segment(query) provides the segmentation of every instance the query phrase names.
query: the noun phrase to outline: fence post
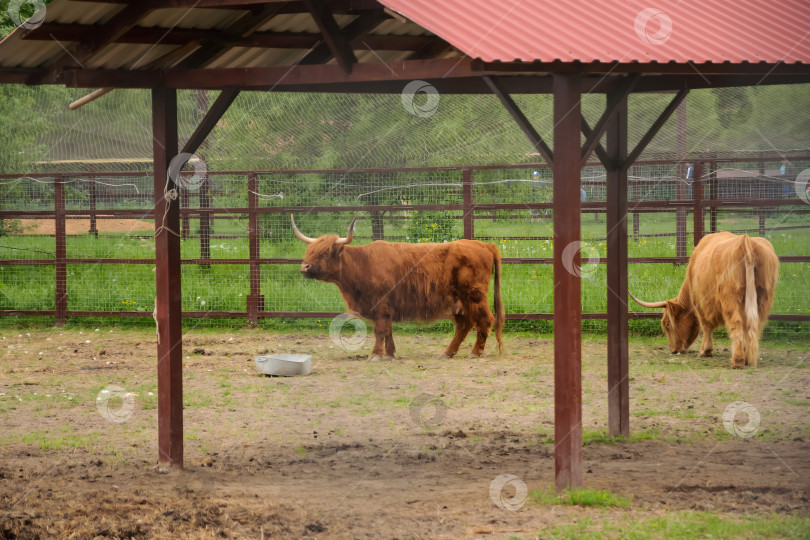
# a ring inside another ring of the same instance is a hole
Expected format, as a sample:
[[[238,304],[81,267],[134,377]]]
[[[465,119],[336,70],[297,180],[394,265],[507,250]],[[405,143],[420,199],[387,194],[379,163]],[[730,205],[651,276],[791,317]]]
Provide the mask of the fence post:
[[[474,230],[474,213],[473,206],[474,202],[473,193],[473,170],[464,168],[462,172],[463,215],[463,224],[464,232],[463,237],[466,239],[473,239],[475,235]]]
[[[718,195],[718,190],[717,165],[716,161],[713,160],[708,163],[708,169],[707,173],[709,178],[709,197],[711,201],[713,201],[709,209],[709,233],[717,233],[717,211],[716,202]]]
[[[760,199],[764,198],[763,190],[765,182],[763,178],[765,175],[765,160],[760,161],[759,176],[757,183],[757,197]],[[765,236],[766,209],[761,206],[758,213],[759,223],[759,235],[763,237]]]
[[[685,258],[687,251],[686,245],[687,229],[687,208],[678,204],[676,207],[676,256]],[[681,180],[686,178],[684,163],[679,163],[676,182],[676,200],[681,201],[687,198],[687,185]]]
[[[696,162],[694,168],[693,197],[694,202],[693,217],[694,245],[696,247],[704,234],[704,190],[703,171],[704,167],[703,162]]]
[[[96,204],[97,200],[95,171],[91,164],[88,168],[89,173],[93,175],[89,177],[89,205],[90,213],[89,217],[90,223],[90,228],[88,232],[97,238],[98,236],[96,212]]]
[[[258,312],[265,310],[264,298],[261,294],[260,277],[260,265],[258,261],[260,257],[259,216],[257,211],[258,205],[258,182],[256,173],[249,173],[248,178],[248,190],[249,224],[248,230],[249,240],[249,255],[250,293],[247,298],[247,321],[254,324],[258,322]]]
[[[65,212],[64,184],[62,177],[55,177],[54,182],[55,226],[55,241],[56,245],[55,260],[55,325],[63,325],[66,321],[67,304],[66,255],[66,235]]]
[[[190,195],[188,187],[188,181],[187,177],[185,182],[179,182],[178,189],[180,192],[180,197],[181,209],[188,209],[190,205]],[[181,213],[181,235],[182,239],[186,239],[189,235],[190,219],[188,213]]]
[[[207,212],[201,212],[199,217],[200,229],[200,257],[203,259],[210,259],[210,231],[211,215]],[[199,208],[209,208],[211,203],[210,198],[210,179],[207,174],[201,183],[199,195]]]

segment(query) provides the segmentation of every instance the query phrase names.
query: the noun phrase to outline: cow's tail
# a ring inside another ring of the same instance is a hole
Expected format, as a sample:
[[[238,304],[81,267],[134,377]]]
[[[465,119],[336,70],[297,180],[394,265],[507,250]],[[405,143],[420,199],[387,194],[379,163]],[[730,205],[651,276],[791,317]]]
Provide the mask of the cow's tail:
[[[500,253],[497,247],[493,244],[489,244],[491,250],[493,254],[494,264],[494,303],[495,333],[498,344],[499,352],[502,352],[503,346],[503,327],[505,319],[505,309],[502,300],[500,283],[502,266]]]
[[[745,289],[744,310],[746,319],[744,323],[746,362],[750,367],[756,367],[759,354],[759,345],[758,347],[760,325],[758,300],[757,295],[755,274],[756,262],[756,256],[753,244],[751,240],[747,235],[742,235],[742,245],[744,253],[745,277]]]

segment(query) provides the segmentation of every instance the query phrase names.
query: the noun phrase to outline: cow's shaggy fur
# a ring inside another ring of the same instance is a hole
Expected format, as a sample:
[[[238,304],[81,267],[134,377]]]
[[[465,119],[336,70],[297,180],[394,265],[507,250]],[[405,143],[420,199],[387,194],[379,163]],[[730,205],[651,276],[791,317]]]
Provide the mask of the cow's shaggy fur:
[[[450,358],[457,353],[460,345],[474,325],[478,334],[471,354],[478,357],[483,353],[487,339],[493,324],[500,351],[503,347],[502,332],[505,314],[500,291],[501,257],[496,245],[471,240],[461,240],[445,243],[410,244],[378,241],[362,246],[339,244],[337,235],[327,235],[315,239],[307,248],[301,270],[304,276],[336,284],[351,311],[373,321],[375,338],[373,357],[394,356],[395,347],[392,335],[392,322],[414,320],[431,321],[449,313],[455,321],[455,336],[443,354]],[[494,316],[488,305],[488,289],[494,270]]]
[[[700,351],[701,356],[711,356],[713,349],[712,332],[716,327],[725,326],[732,341],[732,368],[756,367],[759,354],[759,340],[773,303],[775,287],[778,280],[779,261],[771,243],[764,238],[733,235],[727,231],[703,236],[691,255],[683,284],[677,297],[666,301],[661,326],[668,337],[671,353],[684,353],[703,330],[703,338]]]

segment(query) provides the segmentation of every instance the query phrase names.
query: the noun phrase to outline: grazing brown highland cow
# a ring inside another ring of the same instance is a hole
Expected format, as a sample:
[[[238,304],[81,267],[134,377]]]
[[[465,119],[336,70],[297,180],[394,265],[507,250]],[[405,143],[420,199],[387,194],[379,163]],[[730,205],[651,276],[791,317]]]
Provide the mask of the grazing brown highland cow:
[[[471,355],[476,358],[483,353],[490,330],[494,324],[498,347],[502,349],[502,330],[505,317],[500,291],[501,258],[497,246],[473,240],[459,240],[451,242],[415,244],[378,241],[362,246],[350,246],[356,217],[349,226],[347,236],[326,235],[315,239],[303,235],[298,229],[291,214],[292,227],[297,238],[308,244],[301,268],[302,274],[307,277],[336,284],[348,306],[349,310],[373,321],[375,340],[371,359],[393,358],[395,353],[392,329],[392,322],[412,320],[431,321],[450,313],[456,325],[455,336],[443,354],[451,358],[474,325],[478,335]],[[494,268],[494,316],[488,305],[488,289]]]
[[[704,236],[692,253],[686,272],[686,276],[677,298],[656,302],[643,302],[630,295],[640,305],[651,308],[664,308],[661,325],[669,340],[670,349],[673,354],[685,352],[703,330],[703,339],[700,350],[701,356],[712,356],[713,347],[712,332],[716,327],[725,326],[732,341],[732,368],[756,367],[759,354],[759,339],[771,309],[778,277],[779,260],[770,242],[763,238],[733,235],[727,231]]]

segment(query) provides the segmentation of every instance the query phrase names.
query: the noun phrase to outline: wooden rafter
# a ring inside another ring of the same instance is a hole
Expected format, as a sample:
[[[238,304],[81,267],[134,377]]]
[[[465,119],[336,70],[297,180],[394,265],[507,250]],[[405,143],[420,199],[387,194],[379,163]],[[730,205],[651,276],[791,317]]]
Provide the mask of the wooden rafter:
[[[587,162],[591,154],[600,144],[599,142],[604,133],[609,121],[614,117],[618,110],[620,102],[628,97],[640,78],[640,74],[632,74],[625,79],[614,93],[618,97],[608,104],[590,134],[586,133],[586,140],[583,146],[581,160],[583,164]],[[582,123],[583,133],[588,126],[583,116]],[[599,150],[604,155],[600,155],[600,160],[604,161],[603,156],[607,157],[603,150]]]
[[[183,45],[191,41],[205,41],[230,47],[237,47],[310,49],[323,40],[320,34],[307,32],[255,32],[241,37],[231,32],[194,29],[175,28],[168,32],[169,28],[157,27],[148,28],[136,26],[115,40],[116,43],[151,44],[158,42],[162,45]],[[352,48],[360,49],[370,48],[374,50],[414,51],[414,55],[423,54],[422,58],[432,58],[436,54],[425,54],[426,51],[435,51],[439,54],[453,48],[449,44],[435,36],[387,35],[358,35],[351,40]],[[85,41],[98,28],[94,25],[46,23],[22,35],[20,39],[43,41],[78,42]],[[348,34],[353,23],[344,28],[344,34]]]
[[[117,13],[109,20],[98,28],[87,41],[79,43],[72,52],[67,52],[55,60],[48,66],[48,70],[42,82],[47,83],[55,82],[60,78],[63,69],[69,66],[77,66],[81,67],[111,43],[115,42],[119,37],[131,29],[144,17],[154,9],[147,5],[133,4],[125,7]]]
[[[277,15],[283,4],[271,4],[263,7],[256,13],[250,12],[245,14],[227,27],[223,32],[242,38],[248,37]],[[219,58],[229,50],[229,44],[219,42],[212,42],[204,45],[181,63],[180,68],[195,69],[204,67]]]
[[[367,33],[384,21],[390,17],[381,10],[377,11],[371,11],[363,13],[341,30],[342,37],[347,43],[351,43],[350,48],[364,49],[369,48],[374,49],[373,45],[369,44],[374,36],[368,36]],[[320,64],[328,62],[334,55],[331,46],[319,36],[321,44],[316,44],[312,50],[298,63],[304,65]],[[352,54],[355,63],[357,61],[352,52]]]
[[[327,10],[325,6],[318,0],[306,0],[306,5],[312,17],[316,23],[321,33],[326,44],[337,62],[346,74],[351,73],[353,64],[357,63],[357,59],[347,39],[342,33],[340,27],[335,19],[333,14]]]
[[[553,155],[552,151],[532,125],[528,119],[513,100],[510,95],[505,92],[494,78],[484,75],[483,79],[492,91],[498,98],[519,126],[524,133],[529,139],[533,146],[549,164],[553,164]]]
[[[639,141],[631,153],[629,153],[626,160],[621,166],[622,170],[627,170],[639,156],[676,109],[690,91],[683,87],[675,96],[645,134]]]

